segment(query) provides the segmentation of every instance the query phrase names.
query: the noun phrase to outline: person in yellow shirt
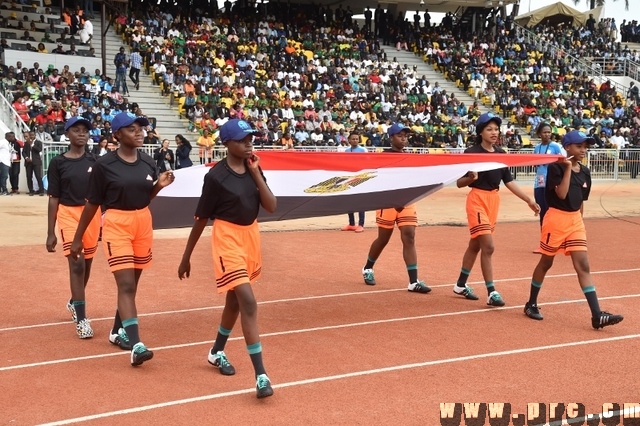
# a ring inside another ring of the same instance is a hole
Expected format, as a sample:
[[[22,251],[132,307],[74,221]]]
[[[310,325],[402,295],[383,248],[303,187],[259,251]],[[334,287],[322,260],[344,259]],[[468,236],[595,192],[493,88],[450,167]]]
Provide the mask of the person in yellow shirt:
[[[210,133],[209,129],[205,128],[204,127],[202,136],[198,137],[197,143],[199,150],[200,164],[206,164],[212,161],[212,147],[214,143],[213,138]]]

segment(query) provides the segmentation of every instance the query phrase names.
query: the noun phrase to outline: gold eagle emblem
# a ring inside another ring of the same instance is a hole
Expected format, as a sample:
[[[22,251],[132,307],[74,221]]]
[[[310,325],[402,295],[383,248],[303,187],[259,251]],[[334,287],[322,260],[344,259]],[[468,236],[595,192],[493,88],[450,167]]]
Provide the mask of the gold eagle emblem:
[[[304,190],[305,193],[333,193],[342,192],[359,185],[377,176],[376,172],[372,171],[373,172],[366,172],[350,176],[340,176],[334,177],[312,186]]]

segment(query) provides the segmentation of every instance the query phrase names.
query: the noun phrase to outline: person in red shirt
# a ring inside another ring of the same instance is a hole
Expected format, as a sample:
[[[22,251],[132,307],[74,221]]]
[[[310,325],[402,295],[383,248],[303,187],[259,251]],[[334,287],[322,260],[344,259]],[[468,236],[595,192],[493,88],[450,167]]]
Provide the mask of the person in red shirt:
[[[53,102],[51,106],[51,108],[46,115],[46,118],[52,120],[57,123],[60,122],[64,122],[64,115],[65,117],[64,111],[60,108],[58,103],[57,102]]]
[[[17,98],[12,105],[15,110],[20,118],[28,125],[31,119],[29,113],[30,108],[27,104],[27,100],[28,100],[30,96],[28,92],[24,92],[21,97]]]

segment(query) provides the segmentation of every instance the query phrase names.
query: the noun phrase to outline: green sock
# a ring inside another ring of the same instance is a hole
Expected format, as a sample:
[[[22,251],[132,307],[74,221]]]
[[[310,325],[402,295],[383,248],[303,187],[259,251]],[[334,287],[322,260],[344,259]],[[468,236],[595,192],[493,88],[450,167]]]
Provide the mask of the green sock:
[[[466,287],[466,283],[470,274],[471,271],[464,268],[461,268],[461,272],[456,285],[459,287]]]
[[[531,304],[535,304],[537,303],[537,299],[540,289],[542,285],[542,282],[538,282],[532,279],[531,283],[530,294],[529,303]]]
[[[80,301],[74,300],[72,303],[75,309],[76,313],[77,321],[78,323],[83,320],[86,319],[86,314],[85,301]]]
[[[371,259],[369,256],[367,259],[366,265],[365,263],[364,269],[372,269],[377,259]]]
[[[485,282],[485,285],[487,289],[488,294],[489,294],[494,291],[495,291],[494,282],[492,281],[488,281],[490,282]]]
[[[223,328],[220,324],[217,336],[212,349],[211,350],[212,355],[219,351],[223,351],[229,336],[230,336],[232,330],[228,330]]]
[[[412,284],[417,282],[418,280],[418,268],[417,264],[412,264],[406,266],[409,278],[409,283]]]
[[[254,368],[256,377],[261,374],[266,374],[266,371],[263,365],[262,356],[262,347],[260,342],[254,344],[246,346]]]
[[[597,317],[601,312],[599,305],[598,298],[597,298],[595,286],[586,286],[582,290],[586,298],[590,308],[593,317]]]

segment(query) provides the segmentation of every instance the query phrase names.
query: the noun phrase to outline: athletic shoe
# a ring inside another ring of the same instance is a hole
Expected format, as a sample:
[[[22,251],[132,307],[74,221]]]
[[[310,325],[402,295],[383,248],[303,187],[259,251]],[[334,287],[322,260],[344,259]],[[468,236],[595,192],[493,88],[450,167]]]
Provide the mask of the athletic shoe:
[[[340,230],[345,231],[354,231],[356,230],[356,226],[354,225],[347,225]]]
[[[76,332],[79,338],[82,339],[86,339],[91,338],[95,335],[91,327],[89,319],[85,318],[78,323],[76,325]]]
[[[219,351],[214,354],[210,350],[208,357],[208,362],[215,367],[217,367],[222,375],[226,375],[230,376],[235,374],[235,368],[229,363],[226,355],[223,351]]]
[[[538,247],[536,247],[533,251],[534,254],[542,254],[541,249]]]
[[[256,385],[257,395],[258,399],[274,395],[273,394],[273,390],[271,386],[270,380],[266,374],[260,374],[257,377]]]
[[[460,287],[456,285],[455,284],[454,287],[453,292],[458,295],[460,295],[470,300],[477,300],[480,298],[472,291],[474,290],[470,287],[465,285],[464,287]]]
[[[73,322],[76,323],[77,323],[77,316],[75,308],[71,300],[71,298],[67,303],[66,307],[71,314]]]
[[[363,268],[362,270],[362,274],[364,279],[365,284],[369,285],[373,285],[372,286],[376,284],[374,276],[374,272],[373,269],[367,269]]]
[[[363,227],[358,225],[359,226],[356,226],[354,230],[356,234],[357,233],[361,233],[364,232],[364,228]]]
[[[500,307],[505,305],[505,303],[500,294],[496,291],[492,291],[488,296],[487,301],[487,305]]]
[[[596,317],[592,317],[592,328],[597,329],[602,328],[611,325],[615,325],[623,320],[623,315],[616,315],[603,311]]]
[[[133,347],[131,354],[131,366],[138,366],[147,361],[153,359],[153,352],[147,349],[142,342],[137,342]]]
[[[529,318],[531,318],[535,320],[543,320],[543,316],[540,314],[538,305],[536,304],[532,304],[529,302],[525,303],[524,312]]]
[[[417,281],[417,282],[409,284],[408,287],[408,291],[412,292],[423,293],[429,293],[432,289],[426,285],[423,281]]]
[[[120,349],[125,350],[132,350],[132,348],[127,334],[124,328],[120,328],[117,333],[114,334],[113,332],[110,333],[109,340],[113,345],[119,346]]]

